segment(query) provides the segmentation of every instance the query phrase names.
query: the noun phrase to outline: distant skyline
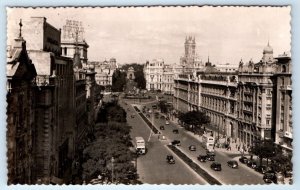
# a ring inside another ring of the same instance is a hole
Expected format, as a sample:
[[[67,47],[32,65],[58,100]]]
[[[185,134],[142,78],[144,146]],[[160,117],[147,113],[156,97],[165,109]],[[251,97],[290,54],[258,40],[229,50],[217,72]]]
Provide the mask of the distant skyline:
[[[89,61],[101,61],[110,59],[112,57],[116,58],[118,63],[144,63],[148,60],[157,59],[163,59],[168,64],[179,63],[180,56],[184,54],[184,42],[186,36],[195,36],[196,40],[196,52],[201,59],[206,62],[208,55],[212,64],[238,64],[242,57],[244,63],[252,59],[255,63],[261,59],[263,49],[269,41],[273,49],[275,57],[284,52],[291,51],[291,44],[290,7],[215,7],[206,6],[202,7],[157,7],[145,8],[141,7],[131,8],[20,8],[7,8],[8,20],[8,44],[11,45],[11,39],[17,38],[17,24],[20,19],[27,19],[32,16],[47,17],[47,22],[57,28],[62,28],[67,19],[81,21],[85,30],[85,40],[89,44],[88,55]]]

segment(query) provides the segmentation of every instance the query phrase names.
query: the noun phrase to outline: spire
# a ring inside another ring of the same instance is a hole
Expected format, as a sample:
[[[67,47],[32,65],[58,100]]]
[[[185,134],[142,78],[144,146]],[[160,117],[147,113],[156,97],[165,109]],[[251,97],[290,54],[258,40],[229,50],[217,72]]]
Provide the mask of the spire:
[[[22,38],[22,25],[23,27],[22,23],[22,19],[20,19],[19,26],[20,27],[19,32],[19,38]]]

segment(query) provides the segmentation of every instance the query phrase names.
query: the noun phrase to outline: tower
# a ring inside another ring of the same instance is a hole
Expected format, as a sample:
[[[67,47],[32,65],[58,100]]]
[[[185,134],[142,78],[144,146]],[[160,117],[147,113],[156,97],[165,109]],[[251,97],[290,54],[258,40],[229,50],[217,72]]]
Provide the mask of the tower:
[[[190,37],[186,37],[185,44],[185,58],[190,59],[194,59],[195,57],[195,47],[196,49],[195,37],[189,36]]]
[[[273,54],[273,49],[269,44],[269,40],[268,43],[266,47],[264,48],[263,53],[262,61],[265,63],[266,63],[270,62],[269,63],[274,61]]]

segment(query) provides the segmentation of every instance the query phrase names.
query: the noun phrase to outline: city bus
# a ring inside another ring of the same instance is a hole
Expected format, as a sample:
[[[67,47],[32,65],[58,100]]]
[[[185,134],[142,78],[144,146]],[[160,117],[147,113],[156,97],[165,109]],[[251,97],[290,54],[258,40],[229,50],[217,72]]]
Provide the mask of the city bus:
[[[209,134],[204,134],[202,137],[202,146],[207,150],[210,152],[212,152],[214,149],[214,141],[215,141],[214,137]]]
[[[135,137],[135,145],[136,153],[139,154],[145,154],[146,152],[146,148],[145,139],[144,141],[143,137]]]

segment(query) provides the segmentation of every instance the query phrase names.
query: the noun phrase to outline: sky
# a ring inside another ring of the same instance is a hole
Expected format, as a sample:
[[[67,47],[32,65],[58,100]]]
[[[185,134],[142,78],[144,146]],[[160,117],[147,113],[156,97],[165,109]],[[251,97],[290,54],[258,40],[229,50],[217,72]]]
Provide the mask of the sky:
[[[215,7],[205,6],[203,7],[164,7],[96,8],[7,8],[8,23],[7,27],[8,35],[8,45],[12,44],[9,40],[15,38],[18,30],[17,25],[20,19],[27,19],[32,16],[42,16],[47,18],[47,22],[57,28],[62,28],[67,19],[81,21],[85,30],[85,40],[89,44],[88,55],[89,61],[102,61],[112,57],[116,58],[119,64],[128,63],[144,63],[148,60],[159,59],[164,59],[165,63],[170,64],[179,63],[180,58],[184,52],[184,42],[186,36],[195,36],[196,40],[196,54],[205,62],[209,56],[210,61],[214,64],[223,64],[228,63],[237,65],[242,58],[245,63],[251,59],[257,63],[261,58],[263,49],[267,44],[268,40],[273,49],[275,57],[282,53],[291,51],[291,44],[290,7]]]

